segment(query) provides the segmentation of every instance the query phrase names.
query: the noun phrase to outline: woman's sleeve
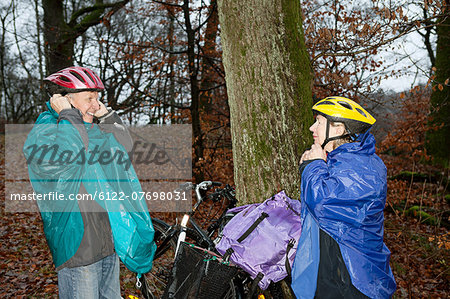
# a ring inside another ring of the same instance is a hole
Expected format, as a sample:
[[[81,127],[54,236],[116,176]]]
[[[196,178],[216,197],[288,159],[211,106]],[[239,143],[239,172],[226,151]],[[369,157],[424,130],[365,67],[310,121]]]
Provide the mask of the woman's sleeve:
[[[384,207],[380,200],[380,190],[376,186],[376,175],[356,169],[350,165],[343,165],[335,167],[331,173],[326,162],[322,160],[316,160],[307,165],[302,175],[302,190],[304,203],[319,224],[323,221],[335,220],[346,223],[361,223],[368,220],[368,214],[381,212]]]

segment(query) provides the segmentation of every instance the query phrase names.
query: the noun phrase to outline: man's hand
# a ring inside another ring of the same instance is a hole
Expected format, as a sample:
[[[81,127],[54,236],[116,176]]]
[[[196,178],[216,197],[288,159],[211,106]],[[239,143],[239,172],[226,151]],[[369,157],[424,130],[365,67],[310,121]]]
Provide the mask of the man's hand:
[[[50,103],[52,108],[59,114],[62,110],[67,109],[71,109],[72,107],[67,96],[63,96],[60,94],[54,94],[50,99]]]
[[[95,112],[94,116],[97,118],[101,117],[109,112],[104,104],[100,101],[98,101],[99,103],[100,109]]]
[[[317,159],[323,159],[325,162],[327,157],[326,152],[319,144],[314,143],[311,147],[311,149],[304,152],[301,157],[300,163],[302,163],[305,161]]]

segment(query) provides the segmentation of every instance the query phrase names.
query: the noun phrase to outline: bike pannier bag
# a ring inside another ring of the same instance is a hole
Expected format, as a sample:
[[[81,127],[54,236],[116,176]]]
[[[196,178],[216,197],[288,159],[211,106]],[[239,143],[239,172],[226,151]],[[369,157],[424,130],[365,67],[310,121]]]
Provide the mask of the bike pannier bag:
[[[241,211],[232,218],[223,229],[222,237],[216,247],[219,253],[244,270],[257,282],[261,289],[266,290],[271,281],[278,282],[287,276],[294,260],[297,247],[297,242],[301,233],[300,213],[301,209],[300,201],[291,199],[282,191],[262,203],[249,205],[244,208],[238,207]]]

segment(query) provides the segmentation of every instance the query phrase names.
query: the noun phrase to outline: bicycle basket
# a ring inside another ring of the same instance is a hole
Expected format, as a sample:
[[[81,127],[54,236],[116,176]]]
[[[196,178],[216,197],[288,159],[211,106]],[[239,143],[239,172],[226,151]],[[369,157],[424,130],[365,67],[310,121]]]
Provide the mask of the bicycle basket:
[[[216,254],[212,252],[185,242],[181,242],[179,250],[172,270],[172,276],[167,286],[164,294],[162,298],[167,299],[180,299],[191,298],[206,299],[223,298],[224,293],[229,290],[229,285],[232,279],[236,274],[238,270],[235,266],[231,266],[226,263]]]

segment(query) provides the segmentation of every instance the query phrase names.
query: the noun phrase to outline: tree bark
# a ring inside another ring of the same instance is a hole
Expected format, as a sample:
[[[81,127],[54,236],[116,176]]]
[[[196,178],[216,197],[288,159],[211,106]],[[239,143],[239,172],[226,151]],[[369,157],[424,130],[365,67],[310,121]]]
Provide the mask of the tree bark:
[[[41,87],[43,80],[44,76],[43,61],[41,37],[41,28],[39,10],[39,1],[35,0],[34,3],[36,21],[36,25],[37,47],[37,54],[39,73],[39,80]],[[40,87],[40,98],[38,102],[40,103],[41,109],[42,110],[44,110],[45,106],[45,100],[47,99],[47,95],[44,89]]]
[[[218,33],[218,27],[219,23],[217,9],[217,0],[211,0],[209,16],[205,32],[204,45],[201,52],[203,56],[201,60],[201,69],[200,90],[203,91],[213,89],[217,84],[215,78],[216,76],[215,71],[212,65],[213,61],[213,56],[216,52],[216,40]],[[213,93],[210,91],[208,92],[202,92],[200,95],[200,107],[202,111],[209,111],[210,109],[209,100],[211,99],[210,95]]]
[[[435,78],[433,86],[433,91],[431,97],[431,126],[441,126],[436,130],[430,130],[427,135],[427,150],[434,158],[436,163],[440,164],[446,167],[450,167],[450,82],[450,28],[450,0],[444,1],[443,16],[438,21],[436,26],[437,36],[437,41],[435,61]]]
[[[46,67],[47,72],[50,74],[69,66],[73,66],[73,59],[75,39],[69,35],[70,30],[67,25],[64,19],[63,1],[59,0],[43,0],[42,2],[44,13],[44,35],[45,45]]]
[[[193,133],[193,142],[194,152],[193,163],[195,182],[200,183],[205,178],[200,168],[204,153],[203,138],[203,134],[200,121],[200,111],[199,107],[200,103],[200,95],[198,75],[198,69],[197,64],[198,58],[195,52],[195,33],[191,23],[190,16],[189,0],[184,0],[182,6],[185,22],[185,28],[187,36],[187,50],[188,66],[191,95],[191,102],[190,109],[192,121]]]
[[[169,75],[167,79],[169,82],[169,88],[168,97],[170,104],[170,114],[171,124],[174,124],[178,122],[177,114],[175,116],[175,101],[176,97],[175,92],[175,61],[176,59],[174,53],[173,55],[174,47],[175,19],[173,9],[173,7],[166,7],[167,11],[169,26],[168,30],[169,50],[169,57],[168,61],[169,65]]]
[[[234,173],[238,199],[242,203],[261,202],[283,188],[291,198],[299,198],[300,178],[298,172],[298,165],[301,155],[312,143],[311,135],[308,129],[312,121],[311,67],[304,40],[300,2],[295,0],[248,0],[243,6],[240,0],[219,0],[219,16],[223,49],[223,56],[230,109],[233,150]]]
[[[125,0],[112,3],[103,4],[101,0],[96,0],[92,6],[87,7],[74,11],[68,22],[64,19],[64,8],[62,0],[42,0],[42,4],[44,13],[44,39],[45,45],[46,67],[47,73],[50,74],[62,69],[73,65],[74,47],[76,39],[91,27],[101,23],[104,18],[109,17],[129,2],[131,0]],[[109,9],[107,14],[104,14],[107,9]]]

